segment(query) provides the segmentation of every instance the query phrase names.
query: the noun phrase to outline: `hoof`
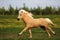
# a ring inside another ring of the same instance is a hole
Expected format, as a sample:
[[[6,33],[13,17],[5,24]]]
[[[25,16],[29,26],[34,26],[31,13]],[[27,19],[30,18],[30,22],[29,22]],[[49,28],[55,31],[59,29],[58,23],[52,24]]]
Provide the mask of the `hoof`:
[[[18,36],[21,36],[19,33]]]
[[[33,37],[28,37],[31,38]]]
[[[56,35],[56,34],[57,33],[53,34]]]
[[[28,37],[31,38],[32,38],[32,36]]]
[[[51,38],[51,36],[48,37]]]
[[[19,33],[18,36],[20,36]]]

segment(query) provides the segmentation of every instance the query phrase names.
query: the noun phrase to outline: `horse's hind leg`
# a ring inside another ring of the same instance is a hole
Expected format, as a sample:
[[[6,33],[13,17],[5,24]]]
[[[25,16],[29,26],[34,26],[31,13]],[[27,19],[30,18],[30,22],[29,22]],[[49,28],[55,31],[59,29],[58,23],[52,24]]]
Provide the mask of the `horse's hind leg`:
[[[46,31],[50,39],[51,36],[47,28],[46,27]]]
[[[48,30],[45,26],[40,26],[42,29],[46,31],[50,39],[50,37],[51,36]]]
[[[49,29],[55,36],[56,33],[49,27],[46,28]]]

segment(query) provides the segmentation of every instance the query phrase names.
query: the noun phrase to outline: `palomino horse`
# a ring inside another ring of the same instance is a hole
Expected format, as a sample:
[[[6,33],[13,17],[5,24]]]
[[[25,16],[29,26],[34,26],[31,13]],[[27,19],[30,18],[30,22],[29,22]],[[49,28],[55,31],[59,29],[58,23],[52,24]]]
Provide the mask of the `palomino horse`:
[[[30,36],[28,37],[32,38],[32,34],[31,29],[32,28],[40,27],[46,31],[49,37],[51,37],[51,36],[48,30],[50,30],[55,36],[55,32],[48,26],[49,23],[46,18],[46,21],[45,18],[40,18],[34,19],[32,16],[32,14],[22,9],[20,11],[19,9],[18,20],[21,19],[23,20],[26,26],[19,34],[20,35],[22,35],[24,31],[25,33],[26,30],[30,30],[29,31]]]

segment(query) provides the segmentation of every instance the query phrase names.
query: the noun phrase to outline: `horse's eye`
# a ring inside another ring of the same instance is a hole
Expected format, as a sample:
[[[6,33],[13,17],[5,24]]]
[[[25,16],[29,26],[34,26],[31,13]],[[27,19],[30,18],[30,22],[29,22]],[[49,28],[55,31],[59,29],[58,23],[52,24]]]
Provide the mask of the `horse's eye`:
[[[23,11],[20,12],[23,13]]]

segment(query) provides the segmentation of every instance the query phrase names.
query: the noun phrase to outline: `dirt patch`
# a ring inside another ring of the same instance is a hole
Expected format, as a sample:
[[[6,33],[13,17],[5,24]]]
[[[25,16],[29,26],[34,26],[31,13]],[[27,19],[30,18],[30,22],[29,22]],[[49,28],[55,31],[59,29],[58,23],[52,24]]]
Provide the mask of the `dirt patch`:
[[[0,39],[7,38],[17,38],[17,34],[7,33],[9,34],[6,34],[0,35]]]

